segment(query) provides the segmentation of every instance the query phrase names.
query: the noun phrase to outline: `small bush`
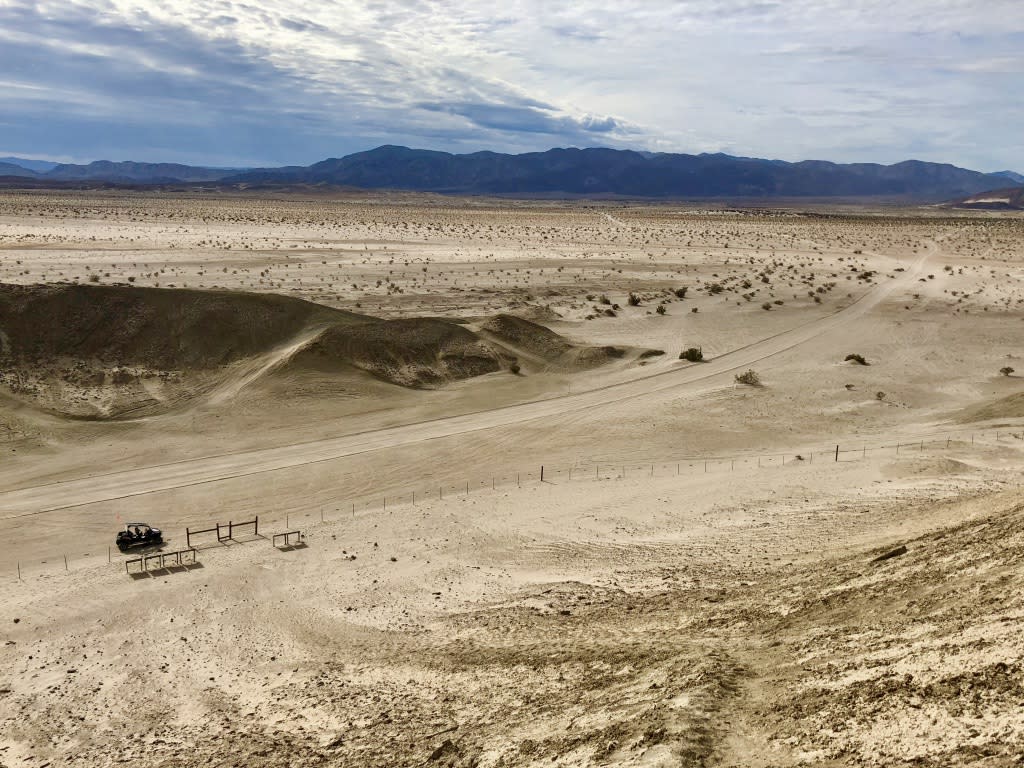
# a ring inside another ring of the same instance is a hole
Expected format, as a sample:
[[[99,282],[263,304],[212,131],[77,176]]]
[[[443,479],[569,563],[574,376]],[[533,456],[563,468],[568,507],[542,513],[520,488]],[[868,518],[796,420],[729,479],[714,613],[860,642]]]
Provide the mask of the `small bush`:
[[[681,287],[674,290],[675,296],[680,299],[685,299],[687,291],[688,291],[688,287]]]
[[[691,362],[699,362],[703,361],[703,357],[702,348],[698,347],[690,347],[682,351],[679,356],[679,359],[685,360]]]
[[[754,370],[750,369],[743,373],[735,375],[735,381],[738,383],[751,386],[761,386],[761,381],[759,375]]]
[[[877,400],[882,401],[885,399],[886,395],[887,394],[883,391],[878,391],[875,396]]]
[[[666,313],[666,309],[664,305],[663,304],[659,304],[656,309],[656,313],[659,315],[665,315]]]
[[[610,299],[605,295],[602,294],[599,300],[600,303],[606,305],[610,305],[611,303]]]
[[[762,304],[762,309],[766,311],[768,311],[772,309],[772,305],[770,302],[766,302]]]
[[[640,297],[636,294],[630,293],[628,297],[628,305],[635,307],[640,305],[641,301]]]
[[[867,366],[869,364],[863,356],[857,353],[852,353],[847,355],[844,359],[844,361],[852,361],[860,365]]]
[[[521,370],[521,366],[517,363],[512,363],[509,367],[510,372],[516,375],[520,374]]]
[[[699,310],[699,308],[697,307],[693,307],[691,310],[692,313],[697,313]]]
[[[1005,376],[1009,376],[1015,372],[1015,369],[1009,366],[1005,366],[1000,369],[999,373]]]

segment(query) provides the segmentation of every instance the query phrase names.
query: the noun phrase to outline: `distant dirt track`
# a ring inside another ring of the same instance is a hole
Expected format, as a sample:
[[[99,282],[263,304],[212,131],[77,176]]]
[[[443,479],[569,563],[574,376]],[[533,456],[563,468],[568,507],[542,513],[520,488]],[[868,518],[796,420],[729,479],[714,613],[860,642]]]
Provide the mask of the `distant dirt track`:
[[[275,471],[342,458],[348,456],[521,423],[582,410],[588,410],[653,393],[686,388],[726,374],[784,352],[861,317],[898,290],[909,287],[923,271],[929,256],[937,250],[936,243],[928,242],[928,248],[902,275],[865,293],[852,304],[832,314],[720,355],[710,362],[655,373],[640,378],[579,393],[471,413],[310,442],[193,459],[0,492],[0,520],[12,519],[90,504]]]

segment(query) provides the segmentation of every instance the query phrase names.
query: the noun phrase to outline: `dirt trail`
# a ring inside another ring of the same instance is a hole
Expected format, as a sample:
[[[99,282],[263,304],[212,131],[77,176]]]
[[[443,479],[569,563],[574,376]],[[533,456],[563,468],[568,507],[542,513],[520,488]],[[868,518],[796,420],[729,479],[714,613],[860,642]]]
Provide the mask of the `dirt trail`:
[[[303,332],[286,344],[277,347],[260,356],[247,360],[237,368],[231,371],[229,379],[214,389],[206,399],[206,405],[218,405],[229,401],[238,395],[241,390],[286,361],[317,338],[327,326],[318,325]]]
[[[185,461],[0,492],[1,519],[10,519],[50,511],[310,464],[362,453],[609,406],[633,398],[659,393],[684,394],[715,384],[728,375],[826,334],[848,326],[898,291],[907,288],[918,278],[937,246],[929,240],[927,250],[900,276],[877,286],[850,305],[829,316],[796,327],[732,351],[706,363],[660,371],[624,383],[533,402],[311,442]]]

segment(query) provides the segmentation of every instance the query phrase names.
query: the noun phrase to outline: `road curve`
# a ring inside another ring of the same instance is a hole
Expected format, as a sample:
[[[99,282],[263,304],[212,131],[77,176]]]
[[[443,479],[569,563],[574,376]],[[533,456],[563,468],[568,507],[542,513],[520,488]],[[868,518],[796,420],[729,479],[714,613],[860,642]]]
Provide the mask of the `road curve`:
[[[900,289],[908,287],[918,278],[936,245],[931,244],[905,272],[885,284],[878,285],[850,305],[826,317],[796,327],[729,352],[707,362],[654,373],[644,377],[583,392],[466,414],[292,445],[246,451],[122,471],[0,492],[0,521],[89,504],[269,472],[336,459],[367,452],[396,447],[595,408],[720,377],[796,347],[860,317]]]

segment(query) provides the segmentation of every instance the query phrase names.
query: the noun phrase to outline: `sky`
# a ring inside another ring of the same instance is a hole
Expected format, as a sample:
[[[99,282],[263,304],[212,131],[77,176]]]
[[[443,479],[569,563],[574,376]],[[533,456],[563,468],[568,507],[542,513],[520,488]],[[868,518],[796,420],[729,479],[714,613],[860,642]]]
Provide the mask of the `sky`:
[[[755,157],[891,163],[913,158],[990,171],[1024,167],[1024,0],[569,0],[245,0],[0,0],[0,154],[81,162],[98,159],[173,162],[226,167],[300,165],[389,144],[458,152],[528,152],[559,146],[596,146],[685,153],[718,152]]]

